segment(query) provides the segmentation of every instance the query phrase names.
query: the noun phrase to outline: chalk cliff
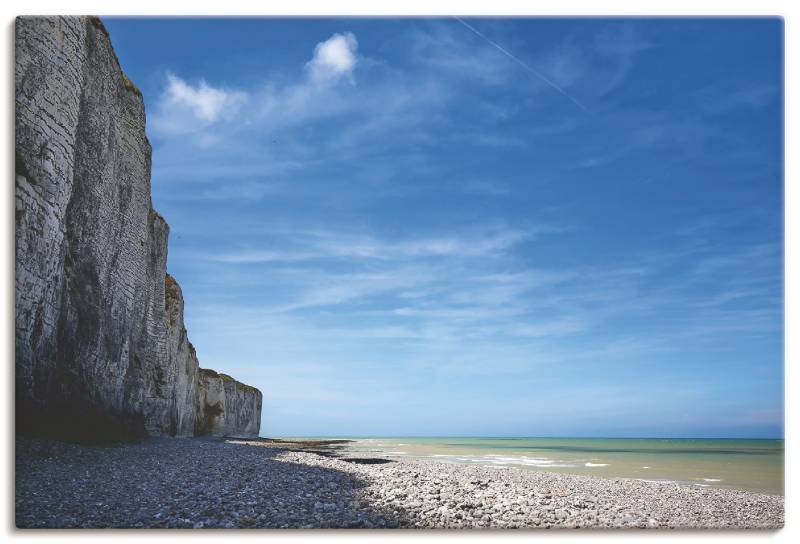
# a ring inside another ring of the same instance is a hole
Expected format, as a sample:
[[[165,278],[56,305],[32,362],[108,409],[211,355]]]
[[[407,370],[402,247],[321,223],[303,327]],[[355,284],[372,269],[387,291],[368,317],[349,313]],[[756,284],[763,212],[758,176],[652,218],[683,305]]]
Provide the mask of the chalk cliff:
[[[141,94],[123,73],[103,24],[95,17],[20,17],[16,23],[16,368],[16,432],[44,432],[71,435],[155,435],[186,436],[207,428],[213,434],[258,434],[260,422],[261,392],[244,385],[214,398],[225,415],[222,423],[207,424],[204,411],[211,387],[198,369],[198,360],[184,328],[182,290],[166,273],[168,225],[151,206],[150,176],[151,148],[145,134],[145,112]]]
[[[199,369],[197,414],[196,421],[195,434],[202,435],[228,436],[233,435],[254,435],[258,434],[262,400],[260,393],[254,388],[235,380],[230,376],[207,369]]]

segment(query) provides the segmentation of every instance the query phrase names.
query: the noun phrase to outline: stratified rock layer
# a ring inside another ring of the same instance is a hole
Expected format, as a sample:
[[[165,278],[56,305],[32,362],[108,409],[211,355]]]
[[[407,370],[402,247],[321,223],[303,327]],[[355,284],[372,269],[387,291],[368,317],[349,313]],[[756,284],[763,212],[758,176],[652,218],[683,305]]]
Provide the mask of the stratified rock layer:
[[[196,406],[198,391],[199,365],[194,347],[188,339],[183,319],[184,303],[181,289],[172,276],[167,275],[165,279],[165,300],[169,363],[167,367],[175,369],[175,377],[171,399],[173,403],[172,410],[175,414],[174,427],[174,434],[181,436],[189,436],[194,434],[196,415]],[[258,425],[253,434],[258,434]],[[259,412],[257,419],[261,420]]]
[[[151,148],[146,136],[143,97],[122,72],[106,31],[99,19],[83,17],[20,17],[16,25],[16,407],[17,432],[42,431],[64,434],[189,435],[195,433],[199,386],[197,359],[183,326],[183,301],[179,286],[166,273],[168,225],[151,207],[150,175]],[[250,387],[251,401],[246,412],[232,415],[226,428],[241,434],[258,434],[261,393]],[[258,404],[258,414],[248,408]]]
[[[240,435],[244,436],[257,435],[259,429],[258,422],[260,418],[262,401],[261,393],[256,389],[235,380],[229,376],[207,369],[199,369],[197,416],[196,421],[195,434],[200,435],[225,436]]]

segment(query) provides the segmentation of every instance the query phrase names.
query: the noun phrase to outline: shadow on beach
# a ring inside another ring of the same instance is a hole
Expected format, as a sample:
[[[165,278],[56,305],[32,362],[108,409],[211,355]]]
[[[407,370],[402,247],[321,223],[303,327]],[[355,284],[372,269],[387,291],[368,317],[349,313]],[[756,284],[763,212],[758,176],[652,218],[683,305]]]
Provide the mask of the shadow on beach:
[[[137,444],[122,444],[115,447],[86,446],[53,441],[16,438],[16,527],[21,528],[168,528],[173,527],[262,528],[395,527],[408,526],[410,520],[403,510],[379,511],[358,493],[368,483],[348,472],[278,459],[286,451],[303,451],[329,457],[339,457],[337,450],[343,445],[341,441],[298,443],[263,443],[216,439],[149,439]],[[364,458],[347,458],[342,460],[368,464],[391,462],[382,459]]]
[[[436,528],[507,528],[664,529],[775,529],[784,526],[783,496],[628,479],[605,479],[543,471],[502,470],[489,466],[397,461],[369,457],[353,458],[342,441],[288,441],[241,439],[148,439],[138,443],[104,447],[17,437],[16,444],[16,526],[20,528],[350,528],[405,527]]]

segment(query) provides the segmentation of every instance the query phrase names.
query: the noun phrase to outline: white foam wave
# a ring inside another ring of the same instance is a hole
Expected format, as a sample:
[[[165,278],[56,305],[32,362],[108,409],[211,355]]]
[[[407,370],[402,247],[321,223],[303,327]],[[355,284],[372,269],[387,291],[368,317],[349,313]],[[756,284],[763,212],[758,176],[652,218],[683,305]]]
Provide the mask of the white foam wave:
[[[547,464],[555,462],[552,459],[523,456],[504,456],[497,454],[489,454],[480,458],[472,458],[471,460],[478,462],[489,462],[502,461],[514,464]]]
[[[467,457],[449,454],[434,454],[427,456],[433,458],[450,458],[456,461],[477,463],[490,467],[499,468],[508,467],[509,465],[542,468],[572,468],[580,466],[572,463],[557,462],[560,460],[537,457],[531,457],[522,455],[518,456],[512,456],[500,454],[489,454],[479,457]],[[605,465],[595,465],[598,466],[607,466]]]
[[[606,463],[598,463],[586,462],[584,466],[589,467],[604,467],[609,465]]]

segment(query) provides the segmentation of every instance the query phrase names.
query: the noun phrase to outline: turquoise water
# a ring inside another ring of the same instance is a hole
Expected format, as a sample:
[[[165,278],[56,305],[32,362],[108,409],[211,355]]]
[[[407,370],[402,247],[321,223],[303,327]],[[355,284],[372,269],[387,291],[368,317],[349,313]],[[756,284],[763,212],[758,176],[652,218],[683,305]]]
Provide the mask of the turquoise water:
[[[747,439],[622,439],[588,438],[410,438],[357,438],[349,447],[361,453],[428,458],[455,463],[474,463],[501,468],[511,467],[613,478],[632,478],[657,481],[672,481],[694,486],[731,488],[783,495],[784,440]]]

